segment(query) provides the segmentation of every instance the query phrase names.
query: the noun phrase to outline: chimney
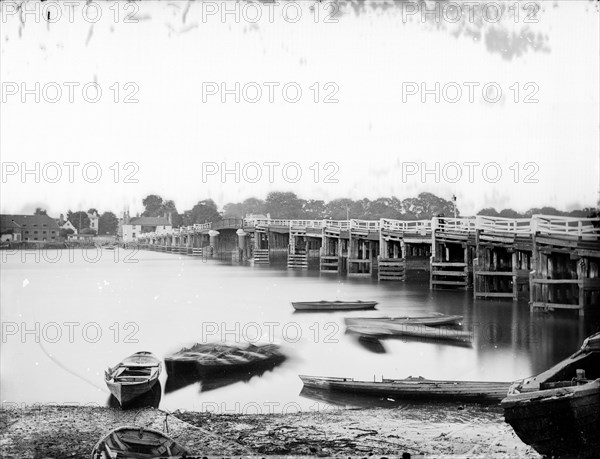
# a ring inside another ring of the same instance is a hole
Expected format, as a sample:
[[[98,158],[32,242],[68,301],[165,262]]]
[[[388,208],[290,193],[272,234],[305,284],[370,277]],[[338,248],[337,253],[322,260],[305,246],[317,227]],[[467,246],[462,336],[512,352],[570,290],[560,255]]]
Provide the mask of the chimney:
[[[65,221],[64,220],[64,216],[61,212],[59,219],[59,226],[60,226],[64,225]]]

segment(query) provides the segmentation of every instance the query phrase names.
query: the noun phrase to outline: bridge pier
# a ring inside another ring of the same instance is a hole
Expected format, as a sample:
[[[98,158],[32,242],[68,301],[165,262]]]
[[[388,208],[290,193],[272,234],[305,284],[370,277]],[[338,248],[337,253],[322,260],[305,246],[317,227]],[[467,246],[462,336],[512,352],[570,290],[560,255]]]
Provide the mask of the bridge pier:
[[[430,282],[430,289],[441,287],[451,287],[467,289],[472,285],[472,264],[476,247],[475,230],[475,219],[462,219],[442,218],[434,217],[432,223],[432,248]]]
[[[560,309],[577,311],[581,316],[589,306],[599,307],[600,302],[600,246],[598,242],[598,229],[591,225],[593,219],[576,219],[565,217],[546,217],[538,216],[533,249],[533,270],[530,274],[530,310],[553,310]],[[584,228],[583,223],[588,223]]]
[[[325,226],[322,232],[322,243],[320,261],[320,271],[323,273],[330,273],[339,274],[343,272],[343,253],[348,243],[342,239],[341,228]]]

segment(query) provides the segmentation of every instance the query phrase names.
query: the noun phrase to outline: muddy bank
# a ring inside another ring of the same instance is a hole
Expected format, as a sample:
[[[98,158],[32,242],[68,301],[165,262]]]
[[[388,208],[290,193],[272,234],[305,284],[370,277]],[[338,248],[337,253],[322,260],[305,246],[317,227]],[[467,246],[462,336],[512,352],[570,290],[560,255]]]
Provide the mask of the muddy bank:
[[[442,409],[434,407],[427,409],[354,409],[287,414],[247,415],[177,412],[170,414],[157,409],[122,411],[108,408],[59,406],[55,407],[6,409],[0,411],[0,456],[4,458],[55,458],[88,458],[95,443],[110,429],[123,425],[135,425],[161,430],[198,455],[275,455],[346,456],[387,455],[400,456],[405,452],[414,455],[459,455],[467,457],[496,457],[539,458],[538,454],[518,439],[497,408],[491,409]]]

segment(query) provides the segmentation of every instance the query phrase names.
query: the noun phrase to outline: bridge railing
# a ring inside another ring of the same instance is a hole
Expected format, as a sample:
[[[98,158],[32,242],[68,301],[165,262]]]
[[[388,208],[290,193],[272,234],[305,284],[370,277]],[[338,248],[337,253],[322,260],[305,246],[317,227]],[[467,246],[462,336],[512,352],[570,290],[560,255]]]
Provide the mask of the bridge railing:
[[[519,218],[515,219],[499,217],[480,216],[476,216],[476,226],[478,230],[482,230],[486,232],[503,233],[508,233],[520,235],[530,235],[532,232],[532,219],[528,218]]]
[[[432,217],[432,229],[440,231],[468,232],[476,232],[476,219],[472,217],[452,218],[442,217]]]
[[[380,227],[380,220],[366,220],[350,219],[350,229],[359,229],[371,231],[378,231]]]
[[[432,228],[432,224],[431,220],[412,220],[408,221],[383,218],[380,221],[380,227],[383,229],[393,231],[411,233],[417,233],[421,234],[426,233],[431,233]]]
[[[578,218],[558,216],[534,215],[533,220],[535,223],[535,231],[543,234],[563,236],[581,237],[600,238],[600,218]]]
[[[290,227],[293,228],[311,228],[320,229],[324,227],[325,223],[323,220],[290,220]]]

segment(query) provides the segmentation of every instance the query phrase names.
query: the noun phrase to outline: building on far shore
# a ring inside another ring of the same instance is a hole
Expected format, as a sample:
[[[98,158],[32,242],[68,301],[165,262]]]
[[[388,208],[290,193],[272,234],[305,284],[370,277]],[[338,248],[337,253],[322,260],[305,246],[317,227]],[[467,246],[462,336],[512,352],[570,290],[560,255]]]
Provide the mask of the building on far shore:
[[[90,224],[89,228],[95,231],[96,234],[98,234],[99,222],[99,215],[98,215],[95,210],[93,213],[87,213],[88,219],[89,217]]]
[[[45,241],[50,242],[52,241],[57,242],[61,241],[60,234],[60,228],[56,220],[46,215],[0,215],[0,232],[2,242],[17,242],[22,241],[41,242]]]
[[[172,225],[170,215],[163,217],[138,217],[130,218],[128,212],[126,212],[123,218],[123,222],[121,226],[121,237],[123,242],[132,242],[136,241],[140,234],[151,232],[161,233],[169,231],[172,229]]]
[[[78,233],[77,228],[69,221],[71,220],[65,220],[63,214],[60,214],[60,216],[58,220],[57,218],[57,222],[60,228],[66,230],[70,229],[73,231],[73,235]]]

